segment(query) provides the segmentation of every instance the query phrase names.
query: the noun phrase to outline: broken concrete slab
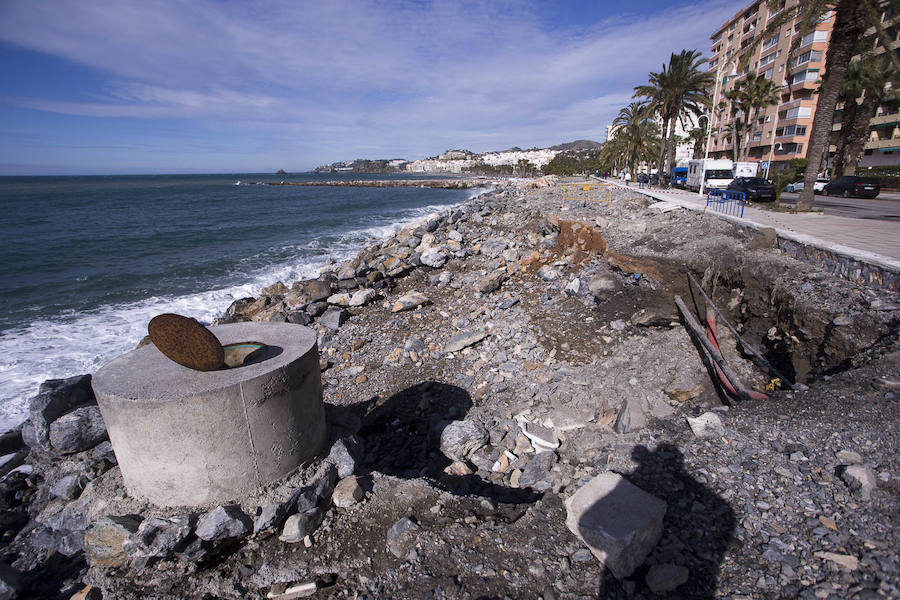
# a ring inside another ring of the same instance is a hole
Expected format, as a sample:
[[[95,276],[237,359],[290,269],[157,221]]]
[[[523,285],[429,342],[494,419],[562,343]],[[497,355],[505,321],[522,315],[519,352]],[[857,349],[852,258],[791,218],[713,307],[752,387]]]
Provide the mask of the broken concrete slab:
[[[632,574],[657,544],[662,534],[663,520],[667,506],[665,502],[645,492],[614,472],[605,472],[593,478],[566,501],[568,529],[588,545],[595,557],[608,567],[616,578],[622,579]]]

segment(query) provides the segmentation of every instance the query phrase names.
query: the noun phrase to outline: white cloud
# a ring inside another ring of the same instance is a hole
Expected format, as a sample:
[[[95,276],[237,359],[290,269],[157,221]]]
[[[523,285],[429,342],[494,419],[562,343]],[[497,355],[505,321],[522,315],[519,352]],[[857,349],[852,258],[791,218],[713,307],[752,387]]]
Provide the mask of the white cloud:
[[[693,47],[708,52],[709,34],[738,8],[733,1],[711,0],[649,14],[612,17],[573,30],[543,23],[526,4],[506,2],[367,3],[338,0],[317,3],[192,0],[92,2],[41,2],[6,0],[0,8],[0,40],[91,67],[107,77],[107,88],[90,90],[92,101],[16,98],[13,103],[39,110],[96,117],[174,118],[228,123],[268,137],[303,135],[296,147],[330,147],[331,156],[310,156],[309,161],[340,159],[345,149],[368,148],[372,155],[402,156],[441,151],[444,145],[484,150],[513,145],[545,145],[579,137],[599,137],[618,109],[629,101],[633,86],[645,82],[647,72],[658,69],[671,52]]]

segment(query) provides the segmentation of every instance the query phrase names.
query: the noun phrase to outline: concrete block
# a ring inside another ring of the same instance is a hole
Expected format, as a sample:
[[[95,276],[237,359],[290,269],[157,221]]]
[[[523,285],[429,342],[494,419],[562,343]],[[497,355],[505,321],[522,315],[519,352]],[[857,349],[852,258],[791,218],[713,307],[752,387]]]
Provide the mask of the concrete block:
[[[302,326],[285,323],[243,322],[209,328],[223,344],[257,340],[270,346],[269,352],[256,362],[236,368],[204,372],[188,369],[164,357],[152,344],[139,348],[111,361],[94,375],[93,386],[129,494],[163,506],[212,506],[248,496],[316,456],[326,438],[326,429],[315,331]]]
[[[627,578],[646,558],[659,541],[662,533],[666,503],[635,486],[616,473],[605,472],[592,479],[566,501],[567,515],[566,526],[588,545],[595,557],[608,567],[617,579]]]

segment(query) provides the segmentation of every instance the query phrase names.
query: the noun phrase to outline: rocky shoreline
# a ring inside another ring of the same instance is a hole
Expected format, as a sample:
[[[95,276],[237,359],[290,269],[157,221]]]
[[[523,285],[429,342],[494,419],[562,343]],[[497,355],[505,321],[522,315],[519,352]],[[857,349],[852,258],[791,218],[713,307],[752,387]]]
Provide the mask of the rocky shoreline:
[[[293,182],[295,181],[261,182],[253,181],[240,183],[242,185],[296,186],[305,187],[377,187],[381,188],[398,187],[423,187],[439,189],[465,189],[492,186],[496,180],[476,177],[462,179],[417,179],[405,180],[401,179],[381,180],[345,180],[311,181]]]
[[[306,282],[278,282],[228,308],[218,323],[248,320],[294,322],[317,330],[330,439],[320,458],[257,496],[202,510],[161,509],[128,498],[86,377],[44,383],[24,427],[0,438],[2,453],[11,456],[1,471],[0,598],[544,598],[809,598],[880,598],[900,595],[898,417],[900,374],[898,295],[847,282],[785,256],[766,238],[710,215],[652,209],[646,197],[617,189],[611,208],[593,203],[561,207],[561,188],[549,179],[512,183],[413,225]],[[687,273],[702,279],[727,318],[783,372],[808,386],[787,391],[751,361],[732,334],[720,329],[719,341],[732,369],[751,387],[770,390],[768,399],[736,402],[715,383],[714,372],[680,320],[672,299],[677,294],[699,309]]]

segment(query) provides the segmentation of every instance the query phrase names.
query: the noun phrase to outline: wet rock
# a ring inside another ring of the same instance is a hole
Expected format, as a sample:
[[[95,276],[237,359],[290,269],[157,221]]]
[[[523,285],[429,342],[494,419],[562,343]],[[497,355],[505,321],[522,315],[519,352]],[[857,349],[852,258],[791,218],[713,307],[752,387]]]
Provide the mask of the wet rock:
[[[305,511],[289,516],[285,522],[279,540],[286,543],[297,543],[302,542],[305,537],[314,533],[324,518],[324,513],[320,508],[315,507]]]
[[[335,505],[341,508],[346,508],[355,504],[364,498],[364,493],[355,476],[351,475],[338,482],[332,495],[332,500]]]
[[[131,516],[109,516],[101,519],[86,531],[84,535],[84,548],[89,564],[107,567],[121,567],[128,563],[129,557],[125,551],[124,547],[130,536],[138,531],[141,519]]]
[[[446,456],[454,460],[464,460],[469,456],[488,442],[488,434],[480,425],[470,420],[461,420],[448,423],[440,432],[440,450]]]
[[[81,407],[60,417],[50,425],[49,438],[53,450],[64,454],[77,453],[91,448],[107,439],[107,432],[99,408],[95,405]]]
[[[333,331],[337,331],[349,318],[349,312],[341,308],[333,307],[326,310],[323,315],[319,319],[319,323],[325,327]]]
[[[94,402],[94,395],[91,386],[91,375],[81,375],[65,379],[53,379],[45,381],[40,385],[38,394],[29,400],[29,419],[34,429],[35,439],[42,449],[49,450],[49,443],[50,425],[66,413],[78,407]]]
[[[236,505],[219,506],[202,516],[198,521],[196,531],[197,538],[209,542],[213,542],[242,537],[252,530],[253,524],[249,517]]]
[[[450,353],[459,351],[477,343],[484,339],[488,334],[484,331],[472,331],[459,334],[450,339],[444,347],[444,352]]]
[[[864,500],[870,500],[871,492],[877,487],[877,477],[872,469],[863,465],[855,464],[847,467],[841,474],[842,480],[847,484],[854,496],[856,496]]]
[[[429,302],[428,298],[419,292],[412,291],[400,297],[392,306],[391,311],[394,312],[399,312],[411,310],[419,307]]]
[[[520,487],[530,487],[539,491],[544,491],[551,488],[552,484],[549,480],[550,470],[557,461],[557,457],[555,452],[543,452],[535,455],[523,469],[518,482]]]
[[[406,516],[396,522],[387,532],[386,539],[388,549],[396,558],[403,558],[416,543],[419,529],[419,525]]]
[[[686,417],[689,425],[694,434],[698,437],[705,438],[711,438],[720,437],[725,434],[725,429],[720,417],[715,412],[706,412],[697,417]]]
[[[265,287],[260,290],[260,295],[266,295],[270,296],[277,295],[282,296],[288,293],[289,290],[283,282],[279,281],[269,286]]]
[[[645,580],[651,591],[655,594],[663,594],[674,590],[688,581],[689,575],[689,570],[684,566],[672,564],[659,564],[651,566],[647,574]]]
[[[614,430],[618,433],[623,434],[641,430],[647,426],[647,418],[642,408],[640,400],[635,398],[627,398],[619,410],[614,426]]]
[[[566,501],[567,516],[566,525],[572,532],[586,543],[596,557],[620,580],[629,576],[641,564],[656,545],[662,535],[663,519],[666,509],[666,503],[635,486],[616,473],[606,472],[593,478]]]
[[[363,455],[363,442],[357,435],[351,435],[346,437],[339,439],[333,444],[331,450],[327,459],[336,466],[338,477],[343,478],[353,474],[357,464]]]

